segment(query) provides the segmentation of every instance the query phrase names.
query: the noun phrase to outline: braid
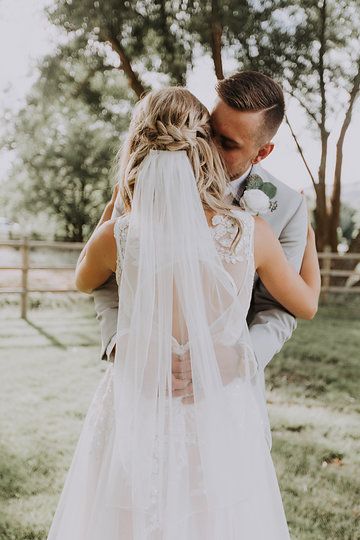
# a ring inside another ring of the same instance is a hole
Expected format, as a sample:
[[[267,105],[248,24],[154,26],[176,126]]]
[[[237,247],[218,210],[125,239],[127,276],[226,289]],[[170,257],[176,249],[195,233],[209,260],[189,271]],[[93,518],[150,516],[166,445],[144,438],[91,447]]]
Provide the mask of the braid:
[[[174,87],[148,93],[137,105],[130,124],[129,133],[120,155],[119,166],[121,177],[121,194],[126,210],[130,210],[134,188],[140,165],[151,149],[158,150],[178,151],[185,150],[192,165],[203,207],[228,216],[232,219],[239,228],[239,232],[233,243],[233,250],[240,238],[241,222],[231,213],[231,205],[226,203],[224,199],[227,178],[221,158],[211,136],[211,131],[208,111],[189,91],[183,88]]]

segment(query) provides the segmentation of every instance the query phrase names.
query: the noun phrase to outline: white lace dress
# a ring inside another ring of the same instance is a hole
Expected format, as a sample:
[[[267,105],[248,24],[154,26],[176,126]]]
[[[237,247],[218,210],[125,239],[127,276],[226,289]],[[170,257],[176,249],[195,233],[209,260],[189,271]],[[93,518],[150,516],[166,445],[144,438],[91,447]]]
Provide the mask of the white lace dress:
[[[235,378],[226,387],[232,418],[234,425],[244,424],[250,439],[245,442],[257,464],[257,476],[248,499],[238,508],[232,509],[231,517],[229,508],[222,509],[226,531],[217,525],[223,521],[210,510],[190,513],[190,517],[172,529],[172,533],[166,532],[156,510],[157,492],[153,493],[154,512],[150,511],[144,534],[139,535],[130,510],[106,504],[105,495],[107,490],[110,459],[114,438],[113,386],[112,382],[113,364],[109,363],[90,405],[48,536],[48,540],[286,540],[290,538],[276,475],[264,432],[258,405],[251,391],[245,393],[240,378]],[[242,236],[233,254],[230,247],[236,231],[232,219],[219,215],[213,216],[211,231],[218,252],[225,267],[236,283],[236,266],[241,261],[251,262],[246,285],[243,289],[244,302],[250,303],[254,274],[253,243],[254,221],[251,215],[240,210],[234,210],[242,224]],[[176,438],[177,458],[180,471],[189,476],[192,484],[192,497],[204,497],[201,483],[197,482],[196,469],[190,469],[189,463],[196,450],[197,441],[191,428],[193,422],[191,405],[185,405],[178,399],[174,408],[178,429],[172,436]],[[118,253],[116,278],[120,282],[127,233],[128,219],[124,216],[117,219],[114,229]],[[184,348],[174,338],[173,351],[180,355],[184,352]],[[159,468],[155,454],[153,471],[155,476]]]

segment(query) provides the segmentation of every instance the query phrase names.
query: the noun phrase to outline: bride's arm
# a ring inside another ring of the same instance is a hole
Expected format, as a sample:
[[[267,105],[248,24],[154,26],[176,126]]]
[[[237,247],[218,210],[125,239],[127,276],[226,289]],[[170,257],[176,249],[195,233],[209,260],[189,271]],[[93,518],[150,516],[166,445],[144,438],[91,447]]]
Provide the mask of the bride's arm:
[[[115,183],[111,199],[107,204],[98,223],[92,233],[79,255],[75,272],[75,285],[78,290],[89,294],[106,282],[113,273],[116,247],[115,240],[113,234],[113,227],[115,219],[112,217],[119,190],[119,185]]]
[[[90,294],[108,279],[116,269],[116,244],[114,236],[114,224],[117,219],[110,219],[97,227],[84,247],[81,255],[78,260],[75,272],[75,286],[79,291]]]
[[[254,249],[256,269],[261,280],[271,295],[291,313],[297,317],[305,319],[312,319],[317,312],[318,302],[321,285],[320,274],[315,242],[315,235],[313,229],[309,226],[308,230],[307,243],[300,272],[300,276],[288,262],[280,243],[274,234],[269,224],[261,218],[255,217],[255,244]]]

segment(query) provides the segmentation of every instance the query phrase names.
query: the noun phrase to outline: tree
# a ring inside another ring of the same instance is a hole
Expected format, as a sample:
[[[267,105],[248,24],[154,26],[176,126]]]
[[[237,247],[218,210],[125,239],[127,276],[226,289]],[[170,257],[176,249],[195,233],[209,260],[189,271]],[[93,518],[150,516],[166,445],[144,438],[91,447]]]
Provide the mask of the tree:
[[[316,196],[316,207],[315,212],[318,248],[322,251],[328,244],[336,252],[338,241],[338,231],[340,220],[341,178],[344,142],[359,92],[360,76],[360,56],[358,44],[358,30],[360,23],[360,13],[357,0],[261,0],[251,3],[246,0],[206,0],[200,3],[195,0],[189,3],[192,13],[189,30],[212,56],[217,77],[223,78],[222,56],[224,49],[237,60],[239,69],[252,69],[261,71],[282,82],[288,94],[300,104],[308,118],[310,128],[317,133],[321,144],[318,173],[313,173],[306,159],[306,152],[289,118],[287,120],[298,149],[312,181]],[[339,133],[336,148],[336,162],[333,177],[332,195],[328,197],[326,182],[327,164],[330,151],[328,141],[336,119],[342,116],[343,120]]]
[[[127,0],[109,0],[105,1],[89,0],[57,0],[52,8],[48,9],[49,18],[52,23],[65,30],[71,36],[81,36],[90,44],[100,46],[99,50],[111,49],[118,59],[118,69],[122,70],[126,77],[130,87],[138,98],[146,91],[148,87],[141,73],[164,73],[168,78],[169,83],[185,84],[185,80],[187,68],[192,59],[192,45],[183,29],[183,23],[181,15],[185,14],[180,0],[173,2],[166,0],[145,0],[134,2]]]
[[[253,44],[251,48],[243,43],[238,46],[239,56],[244,66],[263,70],[283,80],[287,91],[300,104],[307,116],[311,128],[317,131],[321,144],[321,150],[317,175],[313,174],[306,160],[305,152],[288,118],[292,133],[312,181],[316,196],[316,207],[315,211],[318,248],[322,250],[328,245],[336,252],[338,241],[338,231],[340,220],[341,178],[344,140],[351,121],[355,103],[359,94],[360,74],[360,55],[358,45],[358,31],[360,20],[360,14],[355,0],[308,0],[290,1],[285,3],[279,2],[268,20],[262,24],[262,31],[253,35]],[[326,178],[329,149],[328,140],[336,120],[341,114],[343,119],[336,147],[336,160],[331,199],[327,195]]]
[[[288,93],[299,102],[308,117],[310,126],[318,133],[321,144],[318,174],[313,173],[306,160],[306,153],[288,117],[288,121],[295,141],[312,180],[316,195],[316,207],[315,211],[318,245],[319,250],[330,244],[336,250],[340,207],[343,145],[359,92],[360,77],[359,73],[360,61],[357,43],[357,31],[360,20],[355,0],[261,0],[252,3],[247,0],[136,0],[56,0],[53,6],[48,9],[49,19],[66,33],[67,43],[59,48],[54,57],[47,59],[41,68],[45,81],[41,88],[47,108],[42,112],[51,115],[51,97],[64,106],[66,100],[80,101],[81,107],[100,122],[114,124],[116,134],[124,130],[126,122],[116,128],[119,105],[115,87],[102,87],[99,81],[122,81],[120,86],[126,94],[122,80],[126,80],[134,98],[139,98],[149,87],[149,83],[155,73],[162,83],[184,84],[187,70],[192,62],[195,45],[199,44],[212,55],[216,77],[223,78],[223,51],[235,58],[240,69],[257,69],[283,82]],[[344,119],[338,140],[332,197],[329,201],[325,180],[329,151],[328,140],[334,121],[341,113]],[[70,142],[75,136],[74,127],[68,122],[67,127]],[[126,110],[126,98],[131,101],[129,95],[121,102]]]
[[[122,74],[113,70],[99,69],[99,58],[87,53],[87,44],[80,39],[58,49],[57,54],[44,59],[41,76],[32,89],[25,107],[20,111],[8,136],[8,144],[18,155],[7,184],[12,193],[17,190],[15,209],[18,214],[23,209],[34,214],[45,210],[58,222],[58,238],[82,242],[96,225],[100,210],[110,197],[113,183],[112,164],[123,133],[128,124],[132,101]]]

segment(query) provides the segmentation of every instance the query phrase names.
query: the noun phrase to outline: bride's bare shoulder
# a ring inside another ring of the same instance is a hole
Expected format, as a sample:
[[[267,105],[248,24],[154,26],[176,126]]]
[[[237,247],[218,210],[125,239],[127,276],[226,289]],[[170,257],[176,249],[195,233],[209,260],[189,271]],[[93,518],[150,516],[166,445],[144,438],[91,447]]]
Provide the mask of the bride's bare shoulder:
[[[113,242],[114,238],[114,233],[115,225],[117,224],[119,225],[128,221],[128,218],[129,214],[123,214],[123,215],[110,219],[103,223],[99,228],[99,233],[105,242]]]
[[[96,249],[99,256],[102,257],[108,261],[112,261],[115,259],[116,249],[116,242],[114,232],[114,228],[118,218],[113,218],[101,224],[97,229],[93,237],[93,244]]]

